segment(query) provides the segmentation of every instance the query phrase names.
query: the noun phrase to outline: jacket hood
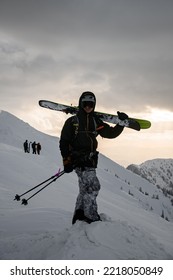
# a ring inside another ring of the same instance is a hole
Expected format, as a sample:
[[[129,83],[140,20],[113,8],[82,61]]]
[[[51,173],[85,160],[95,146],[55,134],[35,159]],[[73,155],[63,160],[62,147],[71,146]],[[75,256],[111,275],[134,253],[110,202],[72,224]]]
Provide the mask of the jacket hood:
[[[95,109],[96,103],[96,98],[94,94],[95,93],[93,93],[89,91],[85,91],[87,92],[83,92],[79,99],[79,109],[83,109],[82,106],[82,102],[85,101],[90,101],[94,103],[94,105],[93,109]]]

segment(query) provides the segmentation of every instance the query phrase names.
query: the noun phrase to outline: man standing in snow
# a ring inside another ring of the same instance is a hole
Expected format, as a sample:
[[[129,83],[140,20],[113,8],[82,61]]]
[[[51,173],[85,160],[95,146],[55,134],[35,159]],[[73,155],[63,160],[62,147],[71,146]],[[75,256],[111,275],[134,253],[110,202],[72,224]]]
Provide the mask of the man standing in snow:
[[[38,142],[36,146],[37,148],[37,154],[40,155],[41,148],[41,144],[39,143]]]
[[[24,151],[25,153],[29,152],[28,147],[28,140],[27,140],[23,143]]]
[[[35,140],[32,144],[33,155],[34,154],[36,154],[36,144]]]
[[[120,135],[125,127],[118,125],[112,127],[105,123],[94,114],[94,111],[96,103],[96,96],[91,92],[87,91],[82,94],[79,100],[79,111],[76,116],[73,116],[66,120],[61,133],[60,142],[60,150],[63,158],[64,170],[67,173],[71,173],[74,168],[78,176],[79,186],[79,194],[76,201],[76,205],[72,221],[72,225],[78,220],[83,220],[89,223],[100,220],[100,217],[97,211],[97,204],[96,199],[100,189],[100,184],[96,175],[96,171],[98,159],[98,155],[97,148],[98,144],[96,138],[99,134],[102,137],[111,139]],[[128,118],[127,114],[118,112],[118,115],[121,120]]]

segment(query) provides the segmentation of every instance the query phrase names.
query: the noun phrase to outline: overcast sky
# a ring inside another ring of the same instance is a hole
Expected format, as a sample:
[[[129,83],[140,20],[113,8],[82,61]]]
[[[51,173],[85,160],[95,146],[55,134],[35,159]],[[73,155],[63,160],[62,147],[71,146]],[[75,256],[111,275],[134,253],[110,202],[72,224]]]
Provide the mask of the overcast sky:
[[[68,104],[77,104],[79,97],[83,91],[89,90],[94,92],[97,98],[97,109],[116,113],[117,110],[124,111],[131,116],[149,117],[155,122],[158,116],[159,125],[147,131],[140,132],[140,136],[129,131],[121,139],[121,145],[119,138],[111,142],[111,146],[115,146],[114,154],[108,151],[109,142],[101,143],[101,151],[123,163],[124,150],[129,150],[128,141],[130,146],[139,137],[140,151],[134,160],[141,161],[147,158],[145,147],[146,142],[150,136],[151,150],[155,149],[155,140],[151,141],[155,132],[157,134],[157,138],[164,134],[168,142],[164,142],[165,138],[160,140],[163,144],[158,147],[158,151],[169,149],[165,154],[156,153],[148,154],[148,158],[164,156],[173,158],[173,123],[173,16],[173,0],[46,0],[0,0],[0,109],[9,111],[43,131],[59,136],[65,117],[59,113],[46,110],[38,107],[38,99],[47,99]],[[133,154],[128,158],[124,162],[133,162]],[[142,156],[141,147],[144,149],[146,157]],[[161,125],[162,115],[164,123]]]

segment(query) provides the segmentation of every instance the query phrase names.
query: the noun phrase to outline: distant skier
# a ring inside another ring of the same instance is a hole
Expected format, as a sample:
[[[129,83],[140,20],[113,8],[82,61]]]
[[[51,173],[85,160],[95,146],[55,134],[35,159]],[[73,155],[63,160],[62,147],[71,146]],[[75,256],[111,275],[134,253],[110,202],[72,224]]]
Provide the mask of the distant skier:
[[[71,173],[74,168],[78,176],[79,184],[79,193],[76,201],[76,205],[72,221],[72,225],[78,220],[83,220],[89,223],[100,220],[100,217],[97,211],[97,204],[96,199],[100,189],[100,184],[96,175],[96,171],[98,159],[97,145],[98,145],[96,138],[99,135],[105,138],[114,138],[120,135],[125,127],[118,125],[112,127],[105,123],[93,113],[94,111],[96,103],[96,96],[91,92],[87,91],[82,94],[79,100],[79,111],[76,116],[73,116],[67,119],[62,130],[60,140],[60,150],[63,158],[64,170],[67,173]],[[128,118],[127,114],[118,112],[118,115],[121,120]]]
[[[32,148],[33,152],[31,153],[36,154],[36,144],[35,140],[32,144]]]
[[[41,148],[41,144],[39,143],[38,142],[36,146],[37,152],[37,154],[40,155]]]
[[[27,148],[29,148],[28,144],[28,140],[26,140],[23,144],[25,154],[26,153],[30,152],[29,151],[29,149]]]

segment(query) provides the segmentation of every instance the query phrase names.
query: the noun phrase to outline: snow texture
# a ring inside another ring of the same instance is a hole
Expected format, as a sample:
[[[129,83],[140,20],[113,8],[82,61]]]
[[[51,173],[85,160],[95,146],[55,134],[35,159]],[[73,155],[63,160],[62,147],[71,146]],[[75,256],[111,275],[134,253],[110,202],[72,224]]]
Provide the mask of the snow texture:
[[[173,207],[169,198],[165,196],[161,190],[151,183],[100,154],[97,174],[101,184],[101,190],[98,197],[98,206],[102,221],[88,224],[79,220],[73,227],[71,224],[75,203],[78,192],[78,184],[75,172],[64,175],[30,200],[27,206],[21,205],[21,201],[14,200],[15,194],[21,194],[56,173],[62,165],[62,161],[59,151],[59,139],[42,133],[7,112],[1,111],[0,118],[0,209],[0,259],[7,260],[23,260],[27,259],[34,260],[39,259],[43,260],[58,259],[70,260],[113,259],[128,260],[145,259],[163,259],[168,260],[173,259]],[[23,143],[26,139],[42,143],[41,156],[23,152]],[[161,217],[163,210],[165,217]]]

